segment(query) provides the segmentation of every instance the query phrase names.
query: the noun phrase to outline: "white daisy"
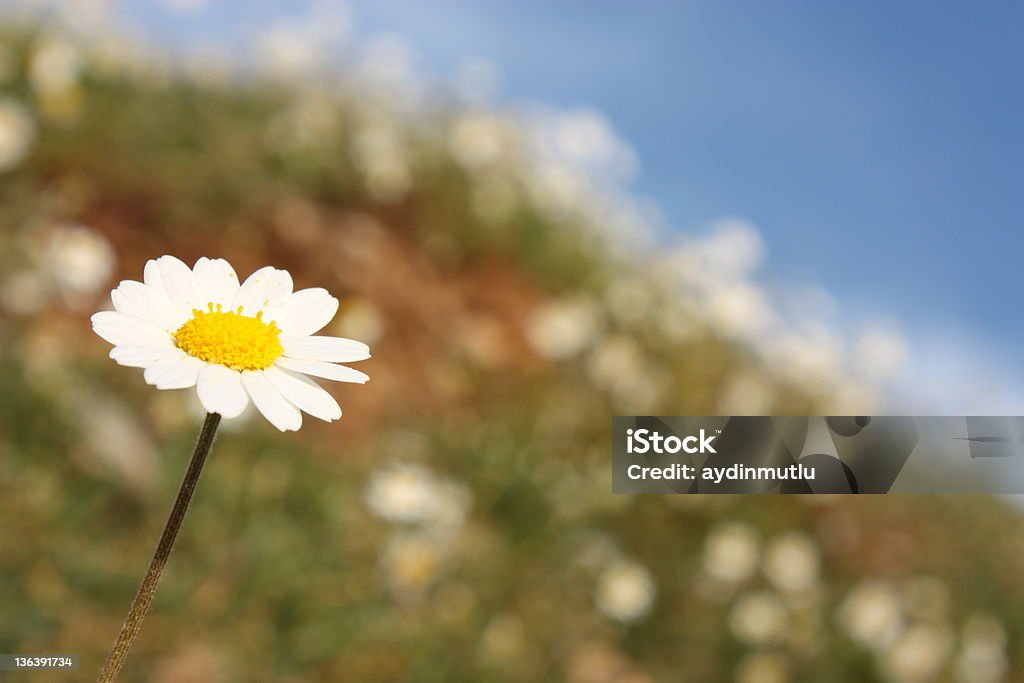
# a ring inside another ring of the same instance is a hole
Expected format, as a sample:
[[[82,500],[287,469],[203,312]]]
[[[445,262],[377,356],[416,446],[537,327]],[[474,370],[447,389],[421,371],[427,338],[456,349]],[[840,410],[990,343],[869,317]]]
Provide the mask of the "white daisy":
[[[339,302],[321,287],[294,291],[289,272],[265,266],[240,283],[231,265],[223,259],[200,258],[192,269],[174,256],[163,256],[146,264],[143,283],[125,280],[111,293],[115,311],[99,312],[92,317],[93,329],[100,337],[115,345],[109,356],[121,365],[143,368],[145,381],[159,389],[181,389],[195,387],[204,408],[225,418],[238,417],[250,401],[280,431],[298,430],[302,422],[301,411],[328,422],[341,418],[342,412],[334,398],[306,375],[346,382],[366,383],[368,375],[338,364],[371,358],[368,346],[352,339],[313,335],[330,322],[338,310]]]

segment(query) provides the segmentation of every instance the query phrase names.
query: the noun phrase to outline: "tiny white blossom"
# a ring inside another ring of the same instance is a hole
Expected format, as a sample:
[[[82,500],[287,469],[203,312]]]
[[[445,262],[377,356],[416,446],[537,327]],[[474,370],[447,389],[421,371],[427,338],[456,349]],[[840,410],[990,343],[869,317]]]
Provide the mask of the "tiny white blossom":
[[[957,656],[954,667],[956,678],[960,683],[997,683],[1002,680],[1008,668],[1008,659],[1005,651],[1007,639],[1005,628],[994,618],[989,616],[975,615],[964,625],[961,640],[961,649]]]
[[[916,625],[909,629],[885,652],[880,663],[881,669],[889,678],[897,683],[923,683],[934,679],[946,663],[952,644],[952,637],[946,625]]]
[[[841,626],[852,639],[873,649],[879,650],[888,647],[900,636],[904,629],[904,619],[896,590],[889,584],[881,581],[873,580],[861,583],[849,593],[839,608],[838,619]]]
[[[515,141],[515,131],[511,125],[493,114],[481,113],[470,113],[462,116],[454,121],[449,137],[448,145],[451,153],[458,162],[470,170],[477,170],[501,160]]]
[[[113,249],[108,240],[102,235],[84,226],[76,224],[59,225],[51,235],[48,251],[49,267],[57,284],[61,289],[73,293],[93,293],[108,281],[112,274],[115,264],[115,257]]]
[[[612,565],[599,578],[597,597],[597,605],[602,612],[613,619],[624,622],[635,621],[647,615],[653,606],[656,595],[656,587],[649,571],[639,563],[622,561]]]
[[[599,320],[595,306],[586,300],[570,299],[552,302],[541,306],[528,317],[526,330],[527,338],[534,350],[542,356],[554,360],[565,359],[578,353],[592,342],[599,328]]]
[[[452,481],[438,477],[427,468],[417,465],[398,463],[379,470],[372,474],[366,494],[366,502],[374,512],[382,518],[393,522],[414,524],[431,523],[435,530],[457,528],[464,522],[470,503],[470,493],[465,487]]]
[[[763,563],[763,569],[766,576],[773,585],[780,590],[792,592],[803,591],[812,587],[817,582],[820,565],[820,557],[817,547],[811,538],[802,533],[792,532],[772,540],[767,546]]]
[[[788,615],[785,607],[777,596],[768,592],[758,592],[740,596],[734,605],[729,617],[729,626],[734,636],[742,642],[752,645],[764,645],[781,640],[788,623]]]
[[[713,529],[705,540],[703,560],[703,568],[707,574],[717,580],[727,583],[740,583],[750,578],[756,570],[759,556],[759,541],[756,532],[747,525],[740,523],[725,523]]]

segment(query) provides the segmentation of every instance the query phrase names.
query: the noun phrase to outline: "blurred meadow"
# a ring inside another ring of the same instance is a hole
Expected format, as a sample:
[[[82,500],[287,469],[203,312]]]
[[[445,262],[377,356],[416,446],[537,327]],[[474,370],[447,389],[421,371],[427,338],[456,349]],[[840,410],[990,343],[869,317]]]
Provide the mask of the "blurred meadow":
[[[860,362],[850,365],[843,343],[816,327],[788,326],[753,276],[763,250],[757,233],[740,221],[722,221],[700,237],[647,229],[643,208],[594,165],[630,159],[596,111],[523,113],[439,84],[425,90],[401,78],[399,49],[385,44],[343,68],[322,72],[292,35],[269,35],[265,63],[234,66],[209,55],[170,58],[115,32],[83,32],[72,18],[10,15],[0,27],[0,653],[79,653],[79,671],[4,675],[3,680],[90,681],[120,626],[168,512],[203,414],[192,392],[158,392],[142,383],[142,372],[115,366],[88,321],[121,279],[140,279],[145,260],[170,252],[190,263],[202,255],[228,258],[243,276],[267,263],[291,270],[297,287],[324,286],[341,299],[343,308],[327,332],[370,343],[369,384],[330,386],[346,413],[338,424],[307,423],[298,434],[282,435],[253,414],[224,425],[123,681],[565,681],[579,683],[855,681],[991,683],[1024,680],[1024,525],[1005,500],[984,497],[614,496],[610,493],[610,416],[618,414],[872,414],[900,342],[875,331],[853,345]]]

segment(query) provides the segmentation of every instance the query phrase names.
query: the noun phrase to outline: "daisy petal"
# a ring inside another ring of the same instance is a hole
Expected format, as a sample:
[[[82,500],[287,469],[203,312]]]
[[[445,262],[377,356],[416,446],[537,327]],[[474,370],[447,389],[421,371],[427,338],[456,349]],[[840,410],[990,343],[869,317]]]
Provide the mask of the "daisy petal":
[[[111,294],[112,302],[118,312],[145,320],[154,324],[169,332],[175,332],[187,319],[187,315],[174,309],[162,291],[135,281],[125,280]]]
[[[270,383],[263,371],[247,371],[241,374],[241,382],[255,405],[271,424],[281,431],[296,431],[301,427],[302,419],[300,410],[284,398]]]
[[[282,345],[286,356],[301,360],[319,360],[327,362],[354,362],[370,358],[369,347],[364,343],[345,338],[325,336],[313,336],[296,339],[282,339]]]
[[[196,385],[200,372],[206,365],[202,360],[189,356],[180,359],[166,362],[160,362],[146,368],[144,374],[145,381],[159,389],[179,389],[190,388]]]
[[[169,332],[148,321],[114,311],[104,311],[93,315],[91,319],[94,331],[102,338],[117,346],[132,346],[173,347],[173,338]]]
[[[263,372],[272,386],[287,400],[301,410],[315,417],[328,422],[339,419],[342,415],[342,410],[333,397],[315,382],[307,377],[274,367],[270,367]]]
[[[171,303],[177,308],[187,312],[197,308],[200,304],[196,292],[196,282],[192,271],[185,263],[173,256],[165,255],[157,260],[162,285]]]
[[[111,350],[109,357],[120,365],[130,367],[146,368],[157,363],[179,360],[187,356],[184,352],[177,348],[134,346],[118,346]]]
[[[336,381],[356,383],[365,383],[370,379],[366,374],[348,367],[316,360],[305,360],[283,357],[276,360],[276,366],[299,373]]]
[[[340,303],[323,288],[311,288],[295,292],[276,309],[268,314],[267,320],[276,320],[284,337],[299,337],[312,335],[319,331],[331,321],[337,312]]]
[[[211,364],[205,366],[199,374],[197,385],[197,392],[201,403],[208,413],[217,413],[228,419],[237,417],[242,413],[249,403],[248,395],[242,385],[240,373],[224,366]]]
[[[193,269],[200,301],[200,309],[209,303],[220,304],[226,308],[230,306],[240,287],[238,277],[232,266],[225,259],[210,259],[202,256],[196,263]]]
[[[260,312],[276,306],[281,303],[292,293],[293,285],[291,275],[286,271],[267,266],[258,270],[248,277],[233,298],[231,305],[232,311],[242,307],[244,315],[253,316]]]
[[[143,280],[146,285],[166,295],[166,291],[157,261],[152,259],[148,260],[144,268],[144,276]]]

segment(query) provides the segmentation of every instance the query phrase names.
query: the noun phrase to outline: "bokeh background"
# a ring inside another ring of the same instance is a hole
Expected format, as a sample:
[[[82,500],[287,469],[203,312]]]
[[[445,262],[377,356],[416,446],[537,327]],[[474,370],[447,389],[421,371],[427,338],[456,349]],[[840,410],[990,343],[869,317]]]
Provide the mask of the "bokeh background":
[[[162,527],[203,414],[191,392],[156,392],[133,370],[117,367],[87,322],[120,279],[138,279],[148,257],[224,256],[244,275],[267,263],[290,269],[298,287],[325,286],[343,301],[330,332],[370,343],[369,384],[332,386],[346,417],[281,436],[255,414],[225,424],[123,681],[566,681],[580,683],[853,681],[990,683],[1024,680],[1024,529],[1014,503],[987,497],[612,496],[608,469],[611,414],[863,414],[929,404],[905,370],[915,357],[912,335],[840,308],[820,286],[784,284],[764,260],[766,238],[745,219],[722,217],[694,230],[675,230],[655,202],[636,193],[632,175],[644,160],[597,107],[514,101],[495,92],[501,66],[470,57],[446,79],[416,68],[413,47],[396,34],[362,37],[351,26],[360,6],[259,3],[235,26],[219,4],[172,0],[162,3],[0,3],[0,652],[80,654],[80,671],[6,674],[4,680],[91,680],[119,628]],[[205,42],[173,37],[182,26],[214,27]],[[988,395],[974,377],[946,391]],[[941,357],[928,370],[945,378]]]

